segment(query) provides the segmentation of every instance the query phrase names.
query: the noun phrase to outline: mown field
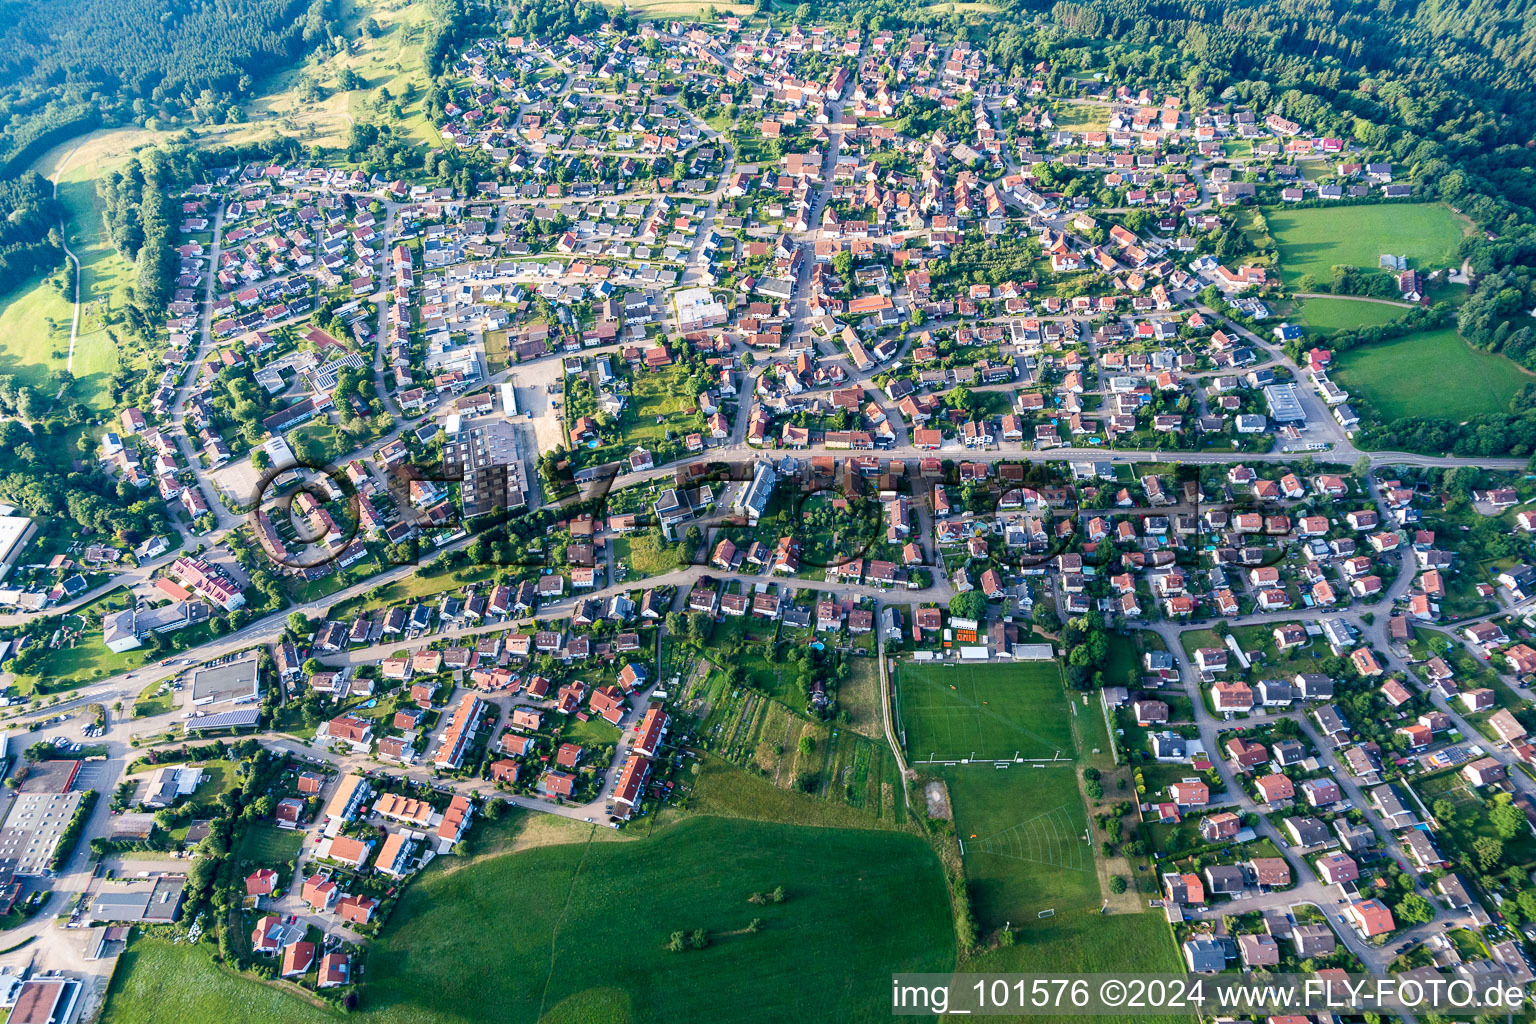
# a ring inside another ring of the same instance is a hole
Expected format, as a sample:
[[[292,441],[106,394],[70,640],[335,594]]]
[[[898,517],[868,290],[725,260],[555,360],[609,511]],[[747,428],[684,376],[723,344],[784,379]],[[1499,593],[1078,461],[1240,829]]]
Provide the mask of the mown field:
[[[1420,415],[1460,420],[1479,414],[1505,411],[1520,388],[1536,379],[1504,356],[1478,351],[1467,345],[1452,328],[1418,333],[1379,344],[1361,347],[1336,355],[1332,376],[1335,382],[1387,420]]]
[[[317,1008],[287,991],[224,969],[213,962],[210,945],[176,945],[163,938],[138,937],[117,963],[102,1020],[118,1024],[161,1024],[170,1020],[184,1024],[265,1024],[279,1021],[289,1024],[310,1024],[342,1020],[341,1014]]]
[[[949,969],[955,950],[937,856],[916,837],[692,817],[642,842],[533,850],[499,866],[496,861],[430,877],[411,889],[396,912],[401,924],[391,929],[370,959],[364,1012],[385,1013],[417,1003],[429,991],[462,1020],[535,1021],[565,1006],[602,1002],[615,1012],[611,1019],[671,1021],[688,1020],[885,1019],[890,971]],[[707,949],[670,954],[664,947],[671,932],[701,927],[713,936]],[[616,925],[623,929],[623,955],[594,955],[594,937],[613,934]],[[764,907],[748,904],[747,896],[779,885],[786,888],[786,903]],[[742,931],[755,916],[764,922],[756,935]],[[463,942],[469,936],[495,936],[497,941]],[[901,906],[899,927],[891,916]]]
[[[50,398],[57,391],[60,373],[70,369],[75,379],[64,401],[81,401],[96,411],[110,409],[109,380],[121,363],[140,363],[144,357],[140,352],[119,350],[131,337],[126,330],[116,330],[116,341],[103,319],[111,310],[121,308],[135,280],[134,266],[111,246],[95,186],[98,175],[130,157],[133,147],[153,138],[153,134],[124,130],[118,133],[94,132],[49,150],[34,166],[40,173],[58,181],[57,196],[65,211],[65,232],[68,245],[80,261],[81,316],[72,366],[69,357],[74,291],[74,267],[68,263],[54,274],[27,282],[0,282],[0,373],[14,375],[21,384],[46,390]]]
[[[1396,203],[1335,208],[1267,209],[1265,215],[1269,231],[1276,240],[1281,268],[1287,281],[1293,284],[1302,274],[1310,274],[1321,281],[1330,279],[1334,265],[1352,265],[1368,271],[1377,271],[1381,254],[1406,255],[1414,268],[1426,270],[1455,263],[1455,250],[1464,234],[1462,226],[1448,207],[1438,203]]]
[[[1010,972],[1140,972],[1179,971],[1181,967],[1168,926],[1157,913],[1129,911],[1141,904],[1133,898],[1110,896],[1109,913],[1100,913],[1105,893],[1094,844],[1086,834],[1089,824],[1078,782],[1079,762],[1038,767],[1015,764],[1000,768],[985,764],[954,765],[943,768],[978,930],[985,937],[1006,926],[1014,932],[1014,945],[993,949],[967,965],[968,970]],[[1079,713],[1080,736],[1092,746],[1104,743],[1102,722],[1090,713]],[[1130,1018],[1102,1017],[1098,1024],[1118,1024]]]
[[[144,646],[117,654],[102,645],[99,628],[85,629],[85,621],[127,608],[131,597],[129,589],[118,587],[90,601],[75,612],[55,620],[56,625],[77,631],[74,639],[46,652],[31,671],[15,673],[14,683],[20,693],[50,692],[88,683],[117,673],[136,669],[155,657]]]
[[[358,1019],[405,1024],[432,1022],[677,1021],[886,1020],[890,972],[951,970],[956,958],[943,874],[933,851],[916,836],[697,817],[636,842],[551,845],[483,859],[448,871],[434,871],[412,885],[368,959]],[[215,967],[203,946],[192,948],[141,938],[119,966],[103,1019],[110,1024],[169,1021],[187,1024],[306,1023],[339,1018],[250,979],[231,977]],[[708,946],[673,954],[664,948],[672,931],[707,929]],[[751,905],[747,896],[783,885],[787,899],[778,905]],[[762,920],[756,934],[746,931],[754,917]]]
[[[1073,764],[1037,768],[1020,764],[1002,768],[980,765],[957,766],[946,773],[958,834],[964,850],[966,869],[982,930],[1011,923],[1029,936],[1059,927],[1054,918],[1038,919],[1038,913],[1053,911],[1063,919],[1098,909],[1101,896],[1094,865],[1095,850],[1084,835],[1087,824]]]
[[[933,665],[903,662],[895,678],[899,718],[909,756],[917,761],[974,758],[1049,758],[1059,755],[1070,757],[1074,749],[1063,683],[1055,661],[976,665],[964,664]]]
[[[100,169],[75,162],[58,186],[58,198],[67,211],[67,242],[81,262],[81,318],[72,368],[75,382],[67,396],[100,410],[110,407],[109,380],[118,367],[119,352],[101,317],[111,308],[121,306],[134,274],[132,265],[113,249],[107,237],[93,175]],[[9,295],[0,311],[0,372],[16,376],[19,383],[47,391],[50,397],[58,388],[58,374],[70,368],[69,351],[73,315],[74,271],[71,263],[68,268],[24,284]]]
[[[1310,335],[1324,337],[1338,331],[1354,330],[1362,327],[1389,323],[1402,317],[1408,310],[1404,307],[1357,299],[1356,298],[1306,298],[1298,303],[1297,317]]]

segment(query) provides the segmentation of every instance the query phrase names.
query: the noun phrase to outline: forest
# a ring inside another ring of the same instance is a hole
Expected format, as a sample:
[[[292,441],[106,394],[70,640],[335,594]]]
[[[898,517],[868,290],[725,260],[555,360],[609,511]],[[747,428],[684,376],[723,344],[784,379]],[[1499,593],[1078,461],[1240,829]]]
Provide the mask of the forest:
[[[336,32],[331,0],[237,0],[208,4],[152,4],[142,0],[8,0],[0,32],[0,172],[14,172],[49,146],[95,127],[191,116],[204,120],[226,120],[256,79],[281,68],[307,48],[328,43]]]
[[[7,293],[36,274],[53,268],[63,256],[58,231],[60,208],[48,183],[36,172],[28,172],[17,179],[0,179],[0,294]]]

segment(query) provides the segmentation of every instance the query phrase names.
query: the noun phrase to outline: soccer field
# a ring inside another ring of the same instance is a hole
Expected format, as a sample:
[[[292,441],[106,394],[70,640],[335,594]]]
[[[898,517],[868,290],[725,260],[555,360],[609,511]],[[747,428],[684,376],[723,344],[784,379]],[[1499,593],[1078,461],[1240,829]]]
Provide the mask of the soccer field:
[[[896,674],[896,702],[906,750],[912,761],[992,760],[1019,757],[1028,759],[1073,758],[1076,753],[1063,681],[1056,661],[1006,664],[899,664]]]
[[[1024,926],[1026,935],[1033,930],[1049,931],[1057,925],[1037,916],[1041,913],[1078,914],[1099,908],[1100,894],[1092,845],[1085,837],[1087,819],[1077,787],[1074,765],[1036,767],[1016,764],[1001,768],[984,765],[957,766],[944,772],[978,918],[983,927],[997,927],[1007,921]]]

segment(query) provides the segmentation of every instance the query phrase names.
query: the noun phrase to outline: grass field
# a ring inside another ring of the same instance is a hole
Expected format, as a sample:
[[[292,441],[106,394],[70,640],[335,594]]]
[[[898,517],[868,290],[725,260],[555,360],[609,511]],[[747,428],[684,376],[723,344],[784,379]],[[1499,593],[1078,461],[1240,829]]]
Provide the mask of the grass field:
[[[95,410],[110,408],[109,378],[118,369],[120,353],[102,318],[108,310],[123,305],[135,274],[133,266],[112,247],[106,233],[102,208],[95,189],[95,177],[108,167],[126,158],[127,151],[98,151],[95,133],[48,153],[38,166],[44,173],[58,178],[58,197],[65,210],[67,241],[81,263],[81,316],[72,369],[75,382],[65,400],[80,400]],[[67,268],[19,286],[0,310],[0,372],[15,375],[21,383],[53,393],[57,388],[56,374],[70,368],[68,353],[73,310],[74,266],[67,263]]]
[[[153,659],[151,652],[143,647],[119,653],[110,651],[100,641],[99,630],[87,630],[83,628],[86,621],[127,607],[132,594],[125,588],[119,587],[99,596],[72,613],[53,620],[58,626],[81,631],[72,642],[47,651],[32,671],[14,675],[15,684],[21,693],[51,692],[90,682],[116,673],[134,669]]]
[[[1479,414],[1506,411],[1520,388],[1536,379],[1504,356],[1472,350],[1451,328],[1413,334],[1402,338],[1337,354],[1335,360],[1334,381],[1365,402],[1384,419],[1392,420],[1412,415],[1427,415],[1459,420]]]
[[[1330,280],[1334,265],[1349,265],[1376,272],[1381,254],[1406,255],[1414,268],[1425,270],[1454,263],[1456,248],[1464,234],[1462,226],[1448,207],[1438,203],[1396,204],[1265,211],[1269,230],[1277,241],[1280,264],[1288,282],[1292,283],[1303,274],[1311,274],[1320,280]]]
[[[829,1019],[861,1022],[887,1019],[889,974],[897,970],[946,971],[955,964],[955,949],[942,872],[934,852],[916,836],[691,817],[643,841],[543,846],[427,874],[408,890],[367,960],[361,1007],[350,1018],[404,1024],[440,1022],[632,1021]],[[206,950],[140,938],[118,968],[102,1020],[111,1024],[174,1020],[184,1024],[260,1024],[340,1019],[246,978],[230,977],[213,965]],[[664,948],[671,931],[707,929],[708,947],[674,954]],[[782,885],[788,898],[780,905],[753,906],[746,897]],[[760,932],[745,931],[752,918],[761,918]]]
[[[611,540],[614,562],[626,565],[632,577],[644,577],[662,575],[677,569],[685,564],[680,548],[665,541],[658,532],[648,531],[630,536],[615,537]]]
[[[310,1024],[342,1020],[339,1013],[321,1010],[279,988],[268,986],[253,978],[226,971],[212,961],[210,945],[176,945],[164,939],[140,936],[118,962],[108,991],[107,1004],[101,1019],[116,1024],[154,1024],[172,1020],[185,1024],[264,1024],[278,1020],[287,1024]]]
[[[851,661],[850,680],[843,684],[839,693],[840,708],[848,713],[850,728],[872,738],[883,739],[883,718],[880,706],[880,671],[878,658],[858,658]]]
[[[538,1021],[548,1012],[598,1002],[625,1010],[619,1020],[685,1020],[884,1019],[890,1011],[883,997],[892,970],[947,970],[954,964],[954,949],[942,876],[935,854],[918,838],[877,832],[819,829],[692,817],[642,842],[545,848],[424,879],[409,890],[369,963],[363,1010],[405,1020],[427,992],[445,1012],[435,1019]],[[713,936],[707,949],[674,954],[663,949],[670,932],[701,927]],[[624,956],[593,956],[593,937],[610,934],[616,924],[623,928]],[[789,899],[781,905],[758,907],[747,903],[747,895],[783,884]],[[748,990],[751,1000],[721,1000],[722,993]],[[755,916],[764,922],[756,935],[742,931]],[[467,936],[497,935],[498,942],[465,942]],[[890,916],[900,905],[900,928]]]
[[[1138,631],[1130,636],[1122,636],[1117,632],[1109,636],[1109,657],[1104,671],[1107,685],[1118,685],[1133,687],[1139,683],[1142,671],[1144,651],[1165,650],[1165,644],[1159,635],[1151,631]]]
[[[1310,335],[1325,336],[1337,331],[1355,330],[1362,327],[1389,323],[1400,318],[1408,311],[1405,307],[1347,298],[1307,298],[1300,301],[1297,316]]]
[[[134,703],[132,709],[132,717],[150,717],[168,713],[175,708],[175,693],[169,680],[157,680],[144,688]]]
[[[1108,104],[1092,101],[1060,102],[1053,116],[1058,128],[1065,130],[1087,131],[1094,130],[1107,130],[1111,108]]]
[[[1039,768],[1021,765],[998,768],[977,765],[957,766],[946,773],[959,837],[963,845],[967,873],[983,930],[1000,927],[1007,921],[1030,931],[1040,911],[1054,909],[1059,917],[1097,910],[1101,895],[1094,867],[1094,848],[1084,836],[1087,823],[1072,764]]]
[[[653,373],[645,373],[634,379],[629,403],[618,419],[624,445],[629,447],[655,444],[670,430],[679,434],[700,430],[704,427],[703,415],[697,412],[696,397],[688,393],[688,378],[685,367],[678,365]]]
[[[697,695],[709,708],[699,734],[722,761],[708,760],[690,798],[690,807],[736,817],[822,824],[850,824],[860,827],[903,827],[907,820],[895,759],[882,738],[872,739],[851,727],[828,724],[795,709],[804,705],[803,693],[784,700],[766,698],[757,689],[729,687],[722,672],[714,668],[701,683]],[[774,658],[765,659],[766,646],[750,644],[751,657],[737,659],[753,678],[769,672],[761,687],[799,691],[793,681],[775,675]],[[860,717],[878,716],[877,686],[872,667],[862,681],[870,707]],[[848,688],[844,686],[839,699],[848,700]],[[855,659],[855,667],[869,659]],[[724,762],[741,767],[730,770]]]
[[[280,828],[261,822],[249,825],[236,852],[237,859],[270,864],[284,863],[296,857],[302,845],[305,834],[301,831]]]
[[[1101,915],[1089,912],[1070,915],[1059,914],[1045,921],[1031,922],[1014,946],[996,949],[967,963],[967,971],[1011,973],[1184,973],[1183,961],[1178,954],[1168,924],[1155,912]],[[1118,1015],[1072,1017],[1074,1024],[1193,1024],[1196,1016],[1153,1016],[1136,1011]]]
[[[65,281],[72,295],[71,275],[60,271],[19,288],[0,310],[0,372],[16,377],[18,383],[37,389],[48,389],[54,375],[65,368],[73,306],[57,282]]]
[[[562,734],[562,740],[587,747],[593,747],[608,744],[617,744],[621,736],[620,730],[598,716],[582,721],[573,717]]]
[[[148,648],[142,647],[117,654],[109,650],[100,642],[100,630],[79,637],[73,647],[66,646],[50,651],[33,672],[16,674],[13,682],[22,694],[55,692],[90,683],[117,674],[137,669],[160,657]],[[186,629],[180,634],[191,646],[205,642],[213,636],[212,626],[206,622]]]
[[[57,196],[69,212],[70,243],[81,263],[81,321],[75,347],[72,394],[95,409],[110,408],[109,380],[119,366],[119,349],[100,317],[106,310],[123,305],[136,277],[134,266],[112,246],[105,227],[104,208],[96,191],[94,174],[100,169],[76,161],[60,179]]]
[[[824,798],[779,785],[760,775],[711,755],[704,760],[688,803],[689,812],[768,822],[863,829],[903,829],[909,824],[892,758],[886,758],[882,775],[876,779],[869,798],[858,807],[834,793]]]
[[[897,703],[907,751],[915,761],[973,758],[1051,758],[1058,754],[1070,757],[1074,749],[1063,684],[1056,662],[974,665],[929,665],[902,662],[896,680]]]
[[[204,778],[192,795],[190,802],[202,813],[211,813],[217,809],[219,797],[226,792],[232,792],[239,781],[235,773],[235,762],[225,759],[214,759],[202,764],[201,771]]]
[[[143,148],[163,142],[171,136],[172,132],[133,128],[107,128],[94,131],[66,140],[46,151],[32,164],[32,168],[45,177],[51,179],[72,167],[88,167],[99,171],[123,162],[130,156]]]
[[[333,606],[330,612],[332,617],[341,618],[411,600],[431,598],[443,593],[457,590],[467,585],[484,582],[495,577],[498,566],[468,566],[446,570],[434,567],[426,567],[405,577]]]
[[[978,928],[984,935],[1006,926],[1015,930],[1015,944],[988,952],[966,965],[968,970],[1011,972],[1128,972],[1183,971],[1168,926],[1156,913],[1098,913],[1103,895],[1095,865],[1096,852],[1084,833],[1088,825],[1073,766],[1042,767],[965,765],[946,768],[945,773]],[[1099,1017],[1098,1024],[1115,1024],[1131,1018]]]

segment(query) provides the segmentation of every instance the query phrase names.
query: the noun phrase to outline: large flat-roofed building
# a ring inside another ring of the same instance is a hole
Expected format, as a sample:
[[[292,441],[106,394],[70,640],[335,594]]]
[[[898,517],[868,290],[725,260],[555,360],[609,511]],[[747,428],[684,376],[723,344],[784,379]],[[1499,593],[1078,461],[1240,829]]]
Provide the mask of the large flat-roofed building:
[[[1290,383],[1269,385],[1264,388],[1264,394],[1269,410],[1270,419],[1279,423],[1304,423],[1306,419],[1305,411],[1298,397],[1295,385]]]
[[[258,700],[260,696],[259,661],[254,653],[229,662],[199,668],[193,671],[192,686],[192,704],[199,706],[232,703],[244,703]]]
[[[445,474],[451,479],[459,478],[463,517],[467,519],[503,509],[516,510],[527,505],[523,465],[513,427],[505,421],[492,421],[455,434],[444,448],[443,459]]]
[[[691,288],[681,290],[674,295],[674,305],[679,333],[686,333],[724,324],[728,318],[726,307],[708,288]]]
[[[8,1019],[11,1024],[65,1024],[73,1015],[80,991],[80,984],[73,979],[60,977],[38,977],[23,982],[18,990],[16,1000]]]
[[[23,793],[17,795],[0,831],[0,876],[12,873],[19,875],[43,875],[51,870],[51,861],[58,844],[83,797],[82,793]]]
[[[77,760],[43,760],[28,764],[17,788],[19,793],[55,794],[68,792],[72,786],[81,766],[81,762]]]
[[[182,724],[184,733],[188,735],[219,730],[253,727],[258,724],[261,712],[259,707],[253,706],[234,707],[229,710],[211,713],[203,716],[185,720]]]
[[[29,517],[10,514],[0,515],[0,580],[4,579],[16,564],[35,530],[34,521]]]
[[[90,916],[93,921],[162,924],[174,922],[181,905],[186,879],[184,874],[166,874],[147,879],[133,879],[124,884],[105,884],[98,890],[90,905]]]

